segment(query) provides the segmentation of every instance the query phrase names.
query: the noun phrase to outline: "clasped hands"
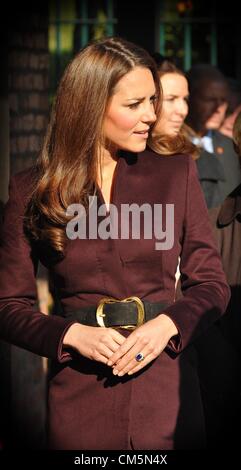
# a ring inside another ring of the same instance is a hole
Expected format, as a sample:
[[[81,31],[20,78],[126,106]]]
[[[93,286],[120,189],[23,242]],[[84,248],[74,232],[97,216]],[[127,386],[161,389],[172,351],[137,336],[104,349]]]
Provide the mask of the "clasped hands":
[[[131,375],[137,372],[158,357],[165,348],[171,337],[178,334],[178,330],[172,320],[164,312],[155,318],[145,323],[131,332],[128,337],[123,336],[120,332],[112,328],[86,326],[78,323],[71,325],[64,336],[63,345],[71,347],[87,358],[101,362],[108,366],[112,367],[114,375],[121,377],[126,374]]]

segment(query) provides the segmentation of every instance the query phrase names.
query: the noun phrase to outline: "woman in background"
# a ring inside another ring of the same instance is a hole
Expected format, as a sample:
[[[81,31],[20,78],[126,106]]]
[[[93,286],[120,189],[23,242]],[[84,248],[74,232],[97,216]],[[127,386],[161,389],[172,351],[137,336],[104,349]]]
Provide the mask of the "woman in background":
[[[175,136],[179,134],[185,119],[188,113],[188,96],[189,98],[188,84],[187,80],[183,72],[179,69],[176,66],[173,62],[157,53],[152,55],[156,62],[161,83],[163,98],[161,115],[159,120],[155,127],[155,132],[160,132],[161,135]]]

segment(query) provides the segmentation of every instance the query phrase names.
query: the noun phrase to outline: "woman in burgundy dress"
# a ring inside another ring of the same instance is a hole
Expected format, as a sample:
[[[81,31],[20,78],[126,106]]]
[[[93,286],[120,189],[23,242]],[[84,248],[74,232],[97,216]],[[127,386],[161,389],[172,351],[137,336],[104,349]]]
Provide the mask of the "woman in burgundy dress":
[[[211,233],[205,204],[191,156],[174,154],[171,141],[165,145],[152,139],[152,131],[160,105],[159,79],[153,61],[143,49],[119,38],[107,38],[87,46],[69,64],[60,83],[45,142],[37,166],[11,177],[9,202],[6,206],[0,256],[0,338],[52,360],[49,394],[49,448],[56,449],[191,449],[205,447],[205,431],[193,340],[204,332],[225,310],[229,297],[229,291]],[[56,314],[47,316],[35,308],[36,294],[35,275],[39,259],[49,271],[54,293],[59,300]],[[179,256],[183,299],[174,302],[176,268]]]

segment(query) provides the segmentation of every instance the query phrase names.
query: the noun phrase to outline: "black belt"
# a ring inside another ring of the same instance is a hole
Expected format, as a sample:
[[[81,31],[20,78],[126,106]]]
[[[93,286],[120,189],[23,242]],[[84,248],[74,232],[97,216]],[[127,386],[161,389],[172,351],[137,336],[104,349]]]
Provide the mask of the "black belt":
[[[116,327],[128,329],[133,329],[150,320],[156,317],[167,307],[168,303],[167,301],[153,303],[143,300],[143,301],[137,297],[131,297],[121,300],[110,298],[105,298],[101,300],[97,306],[92,306],[86,307],[72,311],[65,311],[63,315],[67,318],[72,318],[82,324],[90,326],[112,327]]]

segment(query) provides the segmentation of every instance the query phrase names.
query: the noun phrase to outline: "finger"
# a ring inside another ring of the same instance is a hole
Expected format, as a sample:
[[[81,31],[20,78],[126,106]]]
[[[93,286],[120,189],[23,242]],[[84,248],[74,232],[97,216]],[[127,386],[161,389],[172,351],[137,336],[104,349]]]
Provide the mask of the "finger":
[[[134,367],[131,368],[124,373],[127,373],[129,375],[136,373],[145,367],[156,358],[151,354],[150,354],[146,356],[145,356],[144,360],[140,362],[135,361],[135,363]]]
[[[113,355],[108,362],[108,366],[109,364],[110,366],[117,363],[133,346],[136,342],[136,338],[131,335],[127,338],[125,338],[125,341],[119,346],[117,350]]]
[[[149,339],[140,335],[140,331],[136,331],[128,337],[128,339],[120,347],[115,354],[110,358],[110,362],[111,362],[117,366],[118,372],[124,368],[128,363],[132,361],[135,356],[139,352],[150,348],[149,343]],[[152,352],[149,349],[148,353]]]
[[[97,353],[98,353],[106,358],[106,360],[110,360],[109,359],[119,346],[115,343],[108,345],[102,343],[98,346],[98,349]]]
[[[106,346],[111,350],[112,354],[116,352],[121,344],[125,341],[125,337],[119,334],[113,330],[111,329],[105,329],[105,333],[101,338],[101,340],[100,344],[102,344]]]
[[[110,359],[113,354],[116,353],[119,348],[119,344],[115,343],[117,342],[112,341],[111,342],[105,343],[104,346],[109,349],[110,353],[108,359]]]
[[[107,365],[108,358],[103,354],[102,354],[99,352],[98,351],[95,355],[94,359],[95,361],[103,363]]]
[[[120,333],[114,329],[113,328],[109,328],[110,334],[111,332],[111,337],[115,340],[118,345],[122,345],[125,342],[126,338],[125,336],[124,336]]]
[[[146,347],[141,350],[136,348],[138,347],[134,347],[126,356],[127,357],[123,357],[121,361],[114,367],[113,372],[114,375],[122,376],[131,371],[134,369],[140,370],[144,367],[155,358],[154,354],[150,352],[150,348]],[[136,357],[140,354],[140,350],[143,356],[143,360],[139,361],[137,361]]]
[[[114,350],[119,347],[117,344],[113,343],[110,348],[103,343],[101,343],[100,345],[99,343],[98,349],[95,353],[92,359],[96,361],[101,362],[107,365],[109,359],[113,354],[112,348]]]

